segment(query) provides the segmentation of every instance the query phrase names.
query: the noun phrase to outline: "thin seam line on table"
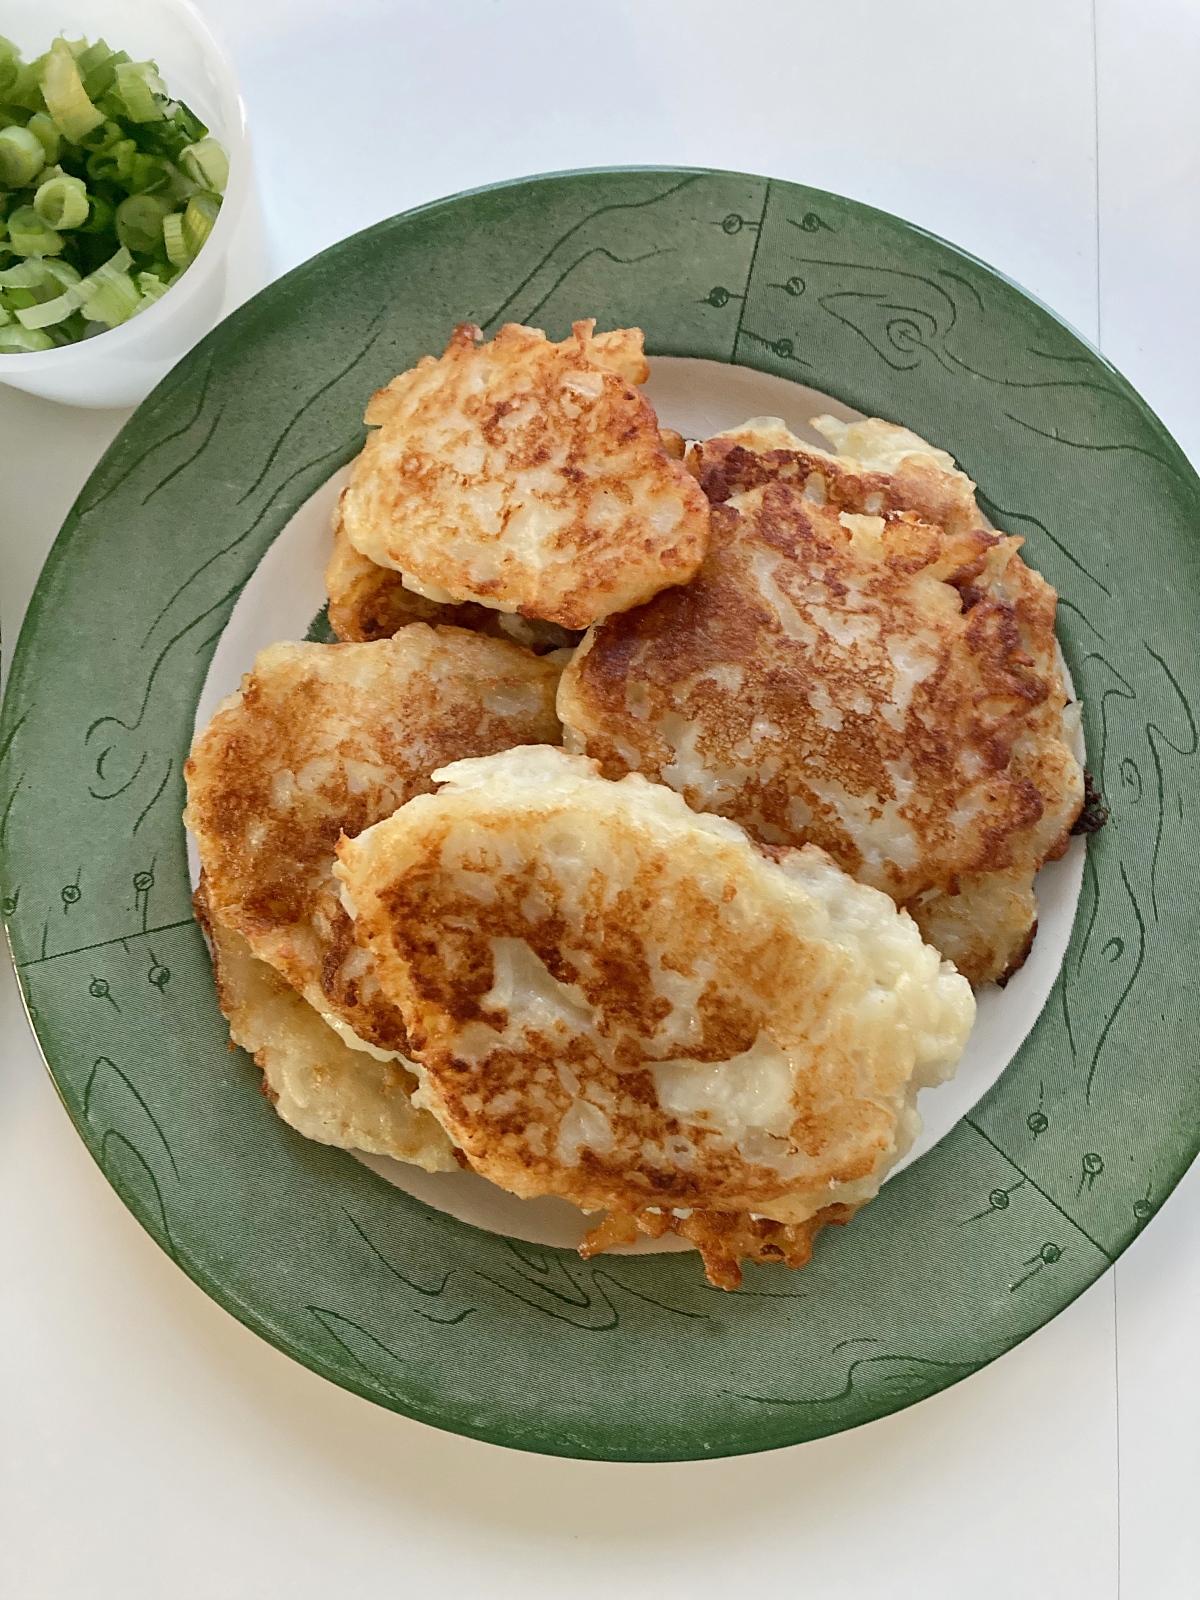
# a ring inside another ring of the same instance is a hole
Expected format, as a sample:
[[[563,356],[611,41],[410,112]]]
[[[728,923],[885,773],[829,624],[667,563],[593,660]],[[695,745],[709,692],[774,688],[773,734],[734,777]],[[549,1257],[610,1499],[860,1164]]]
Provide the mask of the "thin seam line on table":
[[[152,928],[140,929],[91,944],[29,959],[15,964],[19,970],[81,953],[126,943],[130,940],[148,936],[194,924],[194,919],[190,917]]]
[[[1091,0],[1093,40],[1093,85],[1095,190],[1094,194],[1096,279],[1096,349],[1102,349],[1101,201],[1099,84],[1097,0]]]
[[[1113,1306],[1113,1344],[1114,1366],[1113,1370],[1115,1403],[1114,1409],[1115,1431],[1116,1545],[1117,1590],[1116,1600],[1121,1600],[1121,1457],[1120,1434],[1120,1364],[1119,1351],[1118,1277],[1115,1269],[1112,1280]]]
[[[1081,1234],[1112,1264],[1115,1258],[1094,1238],[1060,1205],[1032,1177],[1011,1155],[998,1144],[968,1115],[963,1120],[988,1143],[1066,1220]]]

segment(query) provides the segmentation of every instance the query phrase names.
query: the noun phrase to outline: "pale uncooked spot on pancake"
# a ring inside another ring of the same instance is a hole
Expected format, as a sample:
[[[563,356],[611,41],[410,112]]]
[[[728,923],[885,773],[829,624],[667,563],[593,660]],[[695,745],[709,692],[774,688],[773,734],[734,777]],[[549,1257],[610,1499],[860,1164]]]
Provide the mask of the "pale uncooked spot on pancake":
[[[263,1074],[264,1090],[280,1117],[305,1137],[327,1145],[390,1156],[433,1172],[458,1170],[450,1141],[436,1119],[411,1103],[418,1081],[403,1062],[380,1062],[360,1051],[348,1048],[307,1003],[272,967],[254,956],[244,937],[212,920],[202,885],[196,896],[196,911],[209,937],[218,1001],[230,1025],[231,1039],[251,1054]]]
[[[1064,851],[1083,799],[1083,775],[1063,733],[1066,696],[1054,635],[1055,593],[1017,554],[1021,541],[984,529],[969,480],[915,434],[880,422],[821,426],[890,467],[886,473],[804,446],[775,419],[756,420],[693,449],[691,464],[715,502],[709,556],[693,583],[592,629],[564,675],[558,698],[567,748],[596,757],[609,778],[636,770],[679,791],[693,807],[732,817],[770,845],[819,844],[855,877],[885,891],[910,910],[925,935],[976,984],[1001,978],[1024,960],[1036,925],[1035,872]]]
[[[196,740],[185,770],[190,798],[184,820],[196,837],[214,917],[246,937],[255,954],[275,967],[353,1046],[388,1055],[407,1053],[403,1018],[378,987],[369,954],[356,944],[332,874],[335,844],[342,833],[354,835],[432,786],[431,773],[448,761],[559,737],[553,702],[560,665],[516,646],[459,629],[413,623],[389,639],[360,645],[277,644],[261,652],[238,692],[221,704]]]
[[[918,1129],[916,1090],[951,1075],[974,1017],[971,990],[884,894],[857,884],[814,847],[768,855],[728,820],[694,813],[670,790],[635,776],[611,784],[592,763],[547,746],[457,763],[435,775],[445,786],[339,847],[338,876],[385,993],[403,1012],[426,1104],[482,1175],[521,1196],[552,1194],[654,1233],[672,1226],[697,1241],[718,1281],[730,1281],[729,1238],[745,1250],[752,1215],[801,1232],[810,1247],[813,1219],[841,1220],[871,1196]]]
[[[371,432],[343,499],[342,516],[351,545],[379,566],[394,568],[410,591],[437,604],[469,602],[577,629],[690,578],[703,558],[708,528],[708,505],[684,466],[667,454],[652,407],[637,388],[648,376],[640,329],[593,335],[594,321],[576,323],[572,338],[552,344],[541,331],[508,323],[489,344],[469,323],[458,327],[441,359],[428,356],[374,395],[365,415]]]

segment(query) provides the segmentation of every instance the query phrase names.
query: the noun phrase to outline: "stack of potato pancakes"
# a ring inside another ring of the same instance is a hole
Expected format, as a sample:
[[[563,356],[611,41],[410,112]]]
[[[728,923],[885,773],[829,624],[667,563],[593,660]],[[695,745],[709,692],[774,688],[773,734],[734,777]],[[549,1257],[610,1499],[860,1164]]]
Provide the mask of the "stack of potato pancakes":
[[[327,581],[336,644],[278,643],[265,650],[194,742],[185,815],[204,868],[196,898],[232,1038],[253,1053],[277,1112],[307,1137],[443,1170],[466,1167],[517,1196],[557,1195],[596,1217],[583,1254],[674,1231],[698,1247],[711,1282],[736,1288],[744,1260],[804,1265],[821,1225],[849,1221],[919,1132],[916,1093],[952,1075],[974,1019],[973,986],[1004,980],[1026,959],[1036,928],[1035,872],[1065,850],[1085,797],[1054,629],[1056,594],[979,515],[972,484],[945,453],[892,423],[813,421],[836,454],[807,445],[770,417],[689,446],[660,425],[640,387],[649,375],[640,329],[603,333],[584,320],[562,344],[513,324],[488,341],[470,324],[369,400],[367,441],[339,503]]]

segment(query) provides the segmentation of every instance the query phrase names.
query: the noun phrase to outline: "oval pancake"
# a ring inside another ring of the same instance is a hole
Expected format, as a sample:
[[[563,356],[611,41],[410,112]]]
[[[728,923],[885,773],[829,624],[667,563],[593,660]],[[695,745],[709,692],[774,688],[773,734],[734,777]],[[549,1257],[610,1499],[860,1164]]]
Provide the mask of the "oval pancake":
[[[948,469],[917,436],[881,423],[874,453],[896,470],[882,473],[805,447],[772,419],[759,419],[692,452],[701,480],[716,497],[709,554],[694,583],[594,627],[565,672],[558,699],[567,748],[594,756],[612,779],[634,770],[677,789],[694,808],[731,817],[769,844],[817,843],[858,880],[885,891],[912,913],[925,936],[977,985],[1006,978],[1026,957],[1036,926],[1035,872],[1065,851],[1083,800],[1083,775],[1064,735],[1065,692],[1054,634],[1056,592],[1017,554],[1021,541],[982,528],[969,479]]]
[[[273,967],[255,957],[243,936],[213,920],[203,881],[194,898],[195,912],[208,937],[219,1004],[230,1025],[230,1039],[250,1053],[263,1074],[263,1090],[279,1116],[303,1136],[334,1147],[386,1155],[432,1172],[459,1170],[450,1141],[436,1119],[411,1103],[418,1080],[403,1062],[379,1060],[347,1046],[308,1003]]]
[[[708,503],[684,465],[667,454],[652,407],[637,388],[649,376],[639,329],[620,330],[596,336],[593,320],[575,323],[572,337],[554,344],[539,330],[508,323],[488,344],[472,324],[459,325],[441,358],[426,357],[373,396],[365,416],[372,431],[352,473],[342,512],[349,542],[377,565],[400,571],[407,587],[437,603],[470,602],[577,630],[690,578],[703,559],[708,529]]]
[[[590,1246],[673,1227],[698,1243],[716,1282],[737,1282],[736,1250],[756,1255],[754,1218],[777,1259],[789,1241],[807,1248],[820,1221],[843,1220],[872,1194],[917,1130],[915,1091],[952,1073],[975,1015],[969,987],[882,893],[857,884],[815,848],[767,853],[722,818],[696,815],[669,789],[634,776],[611,784],[590,761],[544,746],[454,764],[435,775],[444,785],[338,847],[337,875],[384,992],[404,1012],[421,1096],[477,1171],[519,1196],[553,1194],[610,1217]]]
[[[213,918],[246,938],[254,954],[278,970],[351,1045],[401,1057],[408,1053],[402,1016],[379,989],[367,953],[357,946],[332,873],[335,844],[342,833],[354,835],[433,786],[430,774],[450,760],[559,738],[553,706],[559,667],[512,644],[453,628],[434,629],[416,622],[389,639],[365,644],[276,644],[261,652],[238,692],[222,703],[194,742],[185,770],[189,799],[184,821],[196,837]]]

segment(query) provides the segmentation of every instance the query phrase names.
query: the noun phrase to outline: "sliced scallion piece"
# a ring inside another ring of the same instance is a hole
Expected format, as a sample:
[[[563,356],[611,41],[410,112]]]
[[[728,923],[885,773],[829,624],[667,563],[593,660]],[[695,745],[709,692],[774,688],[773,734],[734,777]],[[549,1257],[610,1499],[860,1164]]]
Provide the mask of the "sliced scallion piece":
[[[51,278],[47,263],[40,259],[31,259],[0,271],[0,289],[30,289],[39,287]]]
[[[141,298],[138,288],[128,274],[128,269],[132,264],[132,255],[123,246],[114,256],[81,282],[78,288],[81,300],[81,308],[87,320],[103,322],[112,327],[127,320],[137,309]]]
[[[137,274],[137,283],[143,298],[143,304],[137,309],[141,310],[162,297],[170,285],[162,281],[158,274],[152,272],[144,271]]]
[[[75,229],[87,221],[90,209],[85,183],[79,178],[60,173],[39,186],[34,197],[34,208],[43,222],[51,229]]]
[[[0,183],[12,188],[23,187],[31,183],[46,163],[46,151],[37,136],[26,127],[15,124],[0,130]]]
[[[178,213],[172,213],[163,218],[163,235],[166,254],[171,264],[181,269],[185,268],[190,262],[191,258],[183,229],[183,216]]]
[[[220,199],[205,193],[198,193],[189,200],[183,215],[183,233],[190,255],[194,258],[211,233],[220,208]]]
[[[90,194],[90,214],[87,222],[81,225],[77,231],[86,234],[102,234],[112,230],[116,213],[110,202],[98,194]]]
[[[46,108],[63,137],[72,142],[77,142],[105,121],[103,115],[89,99],[83,86],[74,54],[65,40],[56,38],[46,58],[41,83]]]
[[[150,193],[133,194],[116,209],[116,230],[120,243],[134,253],[153,254],[163,240],[163,222],[170,209],[167,203]]]
[[[223,194],[228,182],[229,172],[228,157],[220,144],[212,138],[206,138],[180,152],[179,165],[197,184],[217,194]]]
[[[125,62],[115,68],[115,89],[132,121],[139,124],[164,119],[163,105],[167,95],[166,87],[153,62]]]
[[[42,259],[39,264],[49,279],[65,288],[81,283],[81,274],[68,263],[56,257],[48,257]]]
[[[52,119],[43,110],[33,113],[26,125],[28,131],[34,135],[42,145],[46,163],[58,162],[61,146],[61,136]]]
[[[19,208],[7,218],[9,245],[15,254],[23,256],[45,256],[58,254],[62,250],[64,241],[59,233],[45,224],[31,204]]]
[[[32,330],[24,328],[20,323],[14,322],[0,328],[0,353],[14,354],[35,352],[53,348],[55,342],[44,330]]]
[[[41,329],[62,322],[79,308],[81,301],[80,290],[72,286],[55,298],[27,309],[18,310],[16,314],[21,325],[28,329]]]

